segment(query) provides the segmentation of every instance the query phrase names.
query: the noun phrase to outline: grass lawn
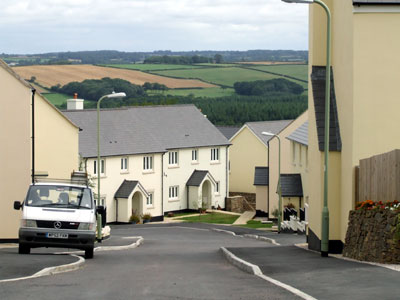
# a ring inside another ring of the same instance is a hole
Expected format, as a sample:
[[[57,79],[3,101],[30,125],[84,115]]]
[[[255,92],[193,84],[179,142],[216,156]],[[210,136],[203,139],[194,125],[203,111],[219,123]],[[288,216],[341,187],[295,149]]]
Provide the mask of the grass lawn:
[[[212,212],[214,213],[209,213],[197,216],[179,218],[179,220],[183,220],[190,223],[205,223],[224,224],[233,224],[239,216],[240,215],[233,215],[220,213],[216,213]]]
[[[234,90],[230,88],[225,88],[225,89],[218,87],[214,88],[210,88],[192,89],[173,89],[166,91],[166,94],[178,96],[187,96],[191,94],[195,97],[210,97],[214,98],[219,97],[231,96],[235,94]]]
[[[253,220],[249,220],[246,225],[237,225],[240,227],[256,229],[259,228],[272,228],[273,224],[272,223],[266,224],[261,223],[261,221]]]
[[[165,64],[106,64],[101,66],[110,67],[136,70],[143,71],[164,70],[175,69],[193,69],[202,68],[202,66],[190,65]]]
[[[44,93],[43,96],[54,105],[60,105],[64,103],[69,99],[74,98],[68,95],[56,93]]]
[[[233,84],[238,81],[247,81],[264,80],[268,80],[276,78],[282,78],[281,76],[260,72],[256,70],[247,69],[239,67],[226,67],[224,68],[208,68],[173,70],[158,71],[154,71],[151,73],[166,76],[181,78],[185,78],[198,79],[215,84],[228,86],[233,87]],[[301,84],[305,87],[307,87],[306,83],[302,84],[299,80],[294,82]]]

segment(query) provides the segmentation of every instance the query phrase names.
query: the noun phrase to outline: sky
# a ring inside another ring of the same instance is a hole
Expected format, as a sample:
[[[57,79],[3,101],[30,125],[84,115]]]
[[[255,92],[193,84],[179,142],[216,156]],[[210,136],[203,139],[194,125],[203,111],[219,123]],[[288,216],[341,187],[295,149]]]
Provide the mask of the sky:
[[[205,50],[226,50],[277,49],[308,50],[308,4],[290,4],[277,0],[1,0],[0,19],[0,53],[15,54],[27,54],[70,51],[97,50],[116,50],[130,52],[165,50],[178,51]]]

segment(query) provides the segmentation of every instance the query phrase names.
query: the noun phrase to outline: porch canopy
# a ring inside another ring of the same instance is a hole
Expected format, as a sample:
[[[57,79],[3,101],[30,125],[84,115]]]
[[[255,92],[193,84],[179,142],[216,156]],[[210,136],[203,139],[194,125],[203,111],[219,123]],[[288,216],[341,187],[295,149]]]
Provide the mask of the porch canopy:
[[[186,185],[188,189],[187,206],[190,209],[209,208],[212,206],[216,206],[213,195],[216,187],[217,183],[216,181],[208,170],[194,170],[187,182]]]

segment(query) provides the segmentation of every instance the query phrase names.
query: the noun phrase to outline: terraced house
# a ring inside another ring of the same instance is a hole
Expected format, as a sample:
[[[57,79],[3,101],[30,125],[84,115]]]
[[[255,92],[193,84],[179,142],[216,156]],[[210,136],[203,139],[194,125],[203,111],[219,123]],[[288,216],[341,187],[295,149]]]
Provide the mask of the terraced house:
[[[150,213],[154,220],[162,220],[165,212],[206,207],[225,207],[225,198],[228,192],[228,148],[230,143],[210,121],[193,105],[175,105],[173,106],[152,106],[102,110],[100,114],[100,144],[101,164],[97,167],[97,119],[95,110],[68,110],[63,113],[81,128],[79,147],[85,169],[94,179],[101,175],[101,187],[100,204],[107,206],[107,222],[128,222],[133,212],[139,214]]]

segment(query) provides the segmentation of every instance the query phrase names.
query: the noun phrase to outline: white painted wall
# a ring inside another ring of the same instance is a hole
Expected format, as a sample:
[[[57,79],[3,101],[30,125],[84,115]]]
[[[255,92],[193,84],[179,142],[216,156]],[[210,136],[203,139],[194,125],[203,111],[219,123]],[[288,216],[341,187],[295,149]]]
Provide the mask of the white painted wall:
[[[213,190],[212,205],[217,206],[225,207],[225,198],[227,194],[227,146],[221,146],[219,152],[219,162],[211,162],[211,151],[212,147],[177,149],[179,158],[179,163],[175,166],[169,166],[168,161],[168,152],[164,154],[159,153],[155,154],[105,157],[105,175],[101,177],[101,196],[106,198],[107,214],[107,222],[116,222],[116,201],[114,198],[115,193],[124,180],[138,180],[147,191],[154,193],[153,202],[153,206],[146,206],[146,199],[143,199],[143,213],[149,213],[153,216],[162,216],[164,212],[187,209],[187,190],[186,183],[192,174],[194,170],[208,170],[216,181],[220,182],[220,191],[217,195]],[[153,169],[151,172],[147,171],[143,171],[143,156],[153,155]],[[95,187],[95,191],[97,191],[97,177],[93,175],[93,162],[97,159],[93,158],[89,158],[86,163],[87,171],[92,176]],[[169,200],[169,186],[179,186],[179,192],[178,199],[173,200]],[[128,157],[128,172],[121,172],[121,157]],[[192,162],[192,149],[198,149],[198,162]],[[162,207],[162,193],[164,201],[164,207]],[[122,215],[121,206],[118,213]]]

